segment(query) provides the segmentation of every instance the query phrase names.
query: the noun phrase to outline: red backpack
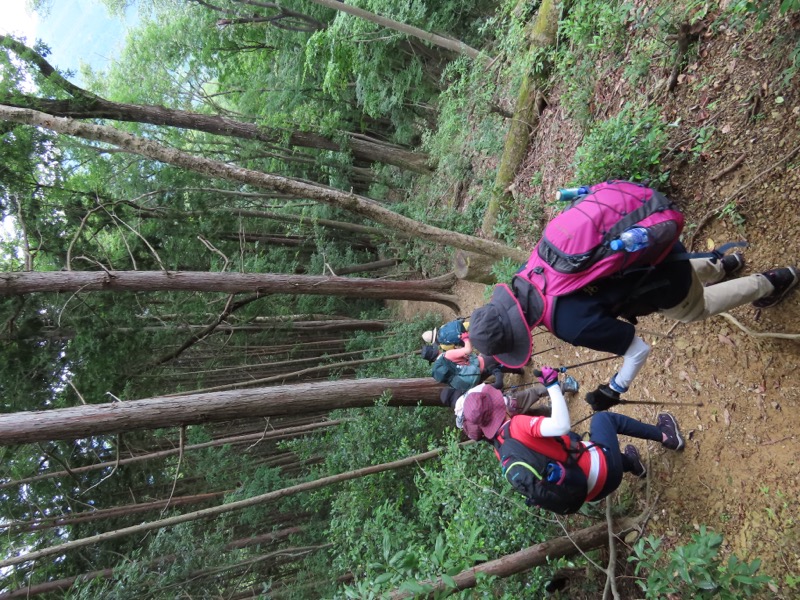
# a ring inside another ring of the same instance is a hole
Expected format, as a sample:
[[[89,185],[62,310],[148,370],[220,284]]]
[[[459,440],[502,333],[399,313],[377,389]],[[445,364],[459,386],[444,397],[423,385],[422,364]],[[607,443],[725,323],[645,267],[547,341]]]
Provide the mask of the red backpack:
[[[663,261],[677,241],[684,225],[684,217],[672,201],[656,190],[626,181],[610,181],[591,186],[588,194],[578,198],[564,211],[548,223],[539,242],[525,266],[515,275],[529,282],[540,296],[541,302],[529,304],[527,316],[531,329],[540,323],[552,331],[552,317],[556,298],[578,290],[596,280],[633,269],[651,267]],[[648,246],[634,252],[612,250],[609,244],[625,230],[633,226],[644,227],[648,232]],[[530,314],[538,309],[540,314]]]

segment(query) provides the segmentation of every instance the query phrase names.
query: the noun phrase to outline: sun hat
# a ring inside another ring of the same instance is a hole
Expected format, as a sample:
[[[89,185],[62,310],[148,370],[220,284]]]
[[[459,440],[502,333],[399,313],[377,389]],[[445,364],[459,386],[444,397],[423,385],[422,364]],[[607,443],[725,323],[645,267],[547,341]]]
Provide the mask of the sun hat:
[[[532,337],[521,306],[508,285],[500,284],[495,287],[489,303],[473,311],[470,320],[469,338],[474,348],[486,355],[493,355],[495,359],[503,365],[510,368],[520,368],[527,364],[531,355]]]
[[[500,427],[507,418],[506,407],[502,392],[491,386],[485,384],[481,390],[466,394],[464,401],[463,416],[463,430],[470,439],[477,440],[494,438]]]
[[[433,328],[435,329],[423,332],[422,337],[426,344],[434,344],[436,340],[436,336],[438,332],[438,328]]]

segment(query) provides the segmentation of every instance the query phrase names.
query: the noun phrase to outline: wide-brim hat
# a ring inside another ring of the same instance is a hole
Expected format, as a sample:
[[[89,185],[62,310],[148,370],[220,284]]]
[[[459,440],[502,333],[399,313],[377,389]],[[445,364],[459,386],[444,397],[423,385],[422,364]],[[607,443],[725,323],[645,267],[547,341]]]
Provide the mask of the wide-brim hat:
[[[434,328],[434,329],[423,332],[422,337],[423,341],[427,344],[435,344],[438,331],[438,328]]]
[[[463,430],[469,438],[477,441],[484,438],[493,439],[507,418],[506,407],[502,392],[491,386],[484,385],[481,391],[466,393],[463,408]]]
[[[470,319],[469,338],[474,348],[483,354],[492,356],[503,365],[510,368],[521,368],[530,360],[532,348],[532,336],[521,306],[508,285],[499,283],[495,288],[489,303],[473,311]]]

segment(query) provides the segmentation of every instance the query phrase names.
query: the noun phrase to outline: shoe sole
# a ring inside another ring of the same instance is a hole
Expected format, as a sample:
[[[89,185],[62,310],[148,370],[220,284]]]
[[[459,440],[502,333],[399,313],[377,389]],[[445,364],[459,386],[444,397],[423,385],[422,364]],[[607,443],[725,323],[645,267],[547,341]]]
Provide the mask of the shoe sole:
[[[793,267],[788,267],[793,274],[794,278],[791,284],[777,296],[770,295],[765,298],[753,302],[752,305],[757,308],[767,308],[772,307],[781,302],[786,295],[796,287],[799,281],[797,270]]]

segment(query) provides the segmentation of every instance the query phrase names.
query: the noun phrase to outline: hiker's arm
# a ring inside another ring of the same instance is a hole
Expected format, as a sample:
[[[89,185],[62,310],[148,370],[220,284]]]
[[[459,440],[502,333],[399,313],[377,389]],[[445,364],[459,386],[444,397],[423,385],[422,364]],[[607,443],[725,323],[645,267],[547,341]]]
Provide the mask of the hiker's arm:
[[[547,387],[547,391],[550,397],[551,403],[551,416],[540,419],[539,434],[542,437],[561,436],[567,434],[570,430],[570,416],[565,399],[559,385],[555,384]]]
[[[609,385],[611,388],[620,393],[626,392],[631,383],[641,369],[644,365],[652,348],[638,336],[635,336],[623,356],[623,364],[619,371],[613,376]]]

